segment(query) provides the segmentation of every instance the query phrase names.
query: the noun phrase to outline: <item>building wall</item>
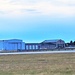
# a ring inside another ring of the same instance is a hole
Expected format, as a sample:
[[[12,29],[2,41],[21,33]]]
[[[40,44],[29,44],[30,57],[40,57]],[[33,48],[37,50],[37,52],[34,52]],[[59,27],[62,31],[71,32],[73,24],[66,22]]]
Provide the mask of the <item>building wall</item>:
[[[64,41],[60,39],[61,40],[48,40],[47,42],[47,40],[41,43],[40,45],[40,49],[53,49],[60,48],[64,48],[65,46],[65,42]]]
[[[39,43],[25,43],[25,50],[35,50],[39,49]]]
[[[54,45],[50,44],[48,44],[44,43],[46,44],[41,45],[43,44],[40,45],[40,49],[55,49],[56,47],[55,43]]]
[[[21,41],[23,40],[14,39],[10,39],[12,40],[1,40],[0,43],[0,50],[13,50],[18,51],[16,50],[21,50],[25,49],[25,43]]]
[[[65,42],[62,40],[58,40],[56,43],[56,47],[59,48],[64,48],[65,46]]]
[[[3,41],[0,40],[0,50],[3,50],[4,49],[3,45]]]

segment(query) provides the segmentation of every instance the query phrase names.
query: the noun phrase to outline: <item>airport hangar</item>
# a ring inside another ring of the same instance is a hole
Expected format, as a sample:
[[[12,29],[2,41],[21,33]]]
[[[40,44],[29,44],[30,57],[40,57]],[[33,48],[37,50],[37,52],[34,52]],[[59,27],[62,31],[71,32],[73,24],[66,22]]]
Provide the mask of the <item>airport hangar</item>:
[[[65,46],[65,42],[64,41],[60,39],[54,40],[46,40],[40,43],[26,43],[19,39],[12,39],[8,40],[0,40],[0,50],[4,50],[13,51],[19,51],[32,50],[36,50],[49,49],[53,49],[64,48]]]

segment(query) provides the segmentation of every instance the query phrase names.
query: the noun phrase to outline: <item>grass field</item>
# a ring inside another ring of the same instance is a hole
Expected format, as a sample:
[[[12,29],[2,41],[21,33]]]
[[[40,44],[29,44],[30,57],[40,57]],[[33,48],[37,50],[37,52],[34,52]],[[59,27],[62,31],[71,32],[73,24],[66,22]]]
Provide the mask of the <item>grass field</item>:
[[[75,75],[75,54],[73,53],[68,53],[70,54],[66,53],[68,54],[44,54],[30,55],[12,55],[0,56],[0,75]]]

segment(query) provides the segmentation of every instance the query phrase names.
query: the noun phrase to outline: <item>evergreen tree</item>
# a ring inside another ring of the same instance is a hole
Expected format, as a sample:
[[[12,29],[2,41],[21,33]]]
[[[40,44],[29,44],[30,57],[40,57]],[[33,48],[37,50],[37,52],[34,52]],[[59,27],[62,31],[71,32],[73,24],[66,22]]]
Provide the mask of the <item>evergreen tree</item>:
[[[74,40],[74,44],[75,46],[75,42]]]
[[[70,44],[71,45],[73,45],[73,41],[71,39]]]

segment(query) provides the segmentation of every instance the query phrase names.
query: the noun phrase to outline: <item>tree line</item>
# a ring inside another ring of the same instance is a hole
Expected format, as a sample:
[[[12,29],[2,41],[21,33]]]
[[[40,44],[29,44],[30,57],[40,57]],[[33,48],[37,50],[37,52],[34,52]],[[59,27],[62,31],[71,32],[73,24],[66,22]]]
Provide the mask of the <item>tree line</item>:
[[[70,42],[65,44],[67,46],[75,46],[75,41],[73,41],[71,40]]]

